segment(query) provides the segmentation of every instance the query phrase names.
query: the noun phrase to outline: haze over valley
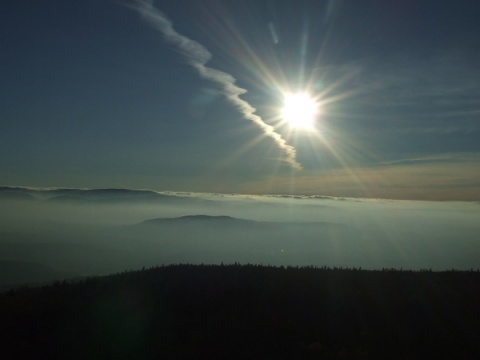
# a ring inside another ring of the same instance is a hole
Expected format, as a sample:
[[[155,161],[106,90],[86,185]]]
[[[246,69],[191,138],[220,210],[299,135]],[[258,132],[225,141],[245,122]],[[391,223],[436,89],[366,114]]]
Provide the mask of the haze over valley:
[[[162,193],[144,190],[106,189],[50,189],[1,187],[0,192],[1,217],[0,264],[5,271],[1,271],[0,284],[4,287],[11,285],[110,273],[164,264],[188,263],[195,264],[212,264],[229,263],[302,266],[353,267],[366,269],[399,268],[405,269],[462,270],[477,268],[480,258],[480,248],[478,243],[480,207],[479,203],[450,202],[402,201],[300,196],[253,196],[189,193]]]

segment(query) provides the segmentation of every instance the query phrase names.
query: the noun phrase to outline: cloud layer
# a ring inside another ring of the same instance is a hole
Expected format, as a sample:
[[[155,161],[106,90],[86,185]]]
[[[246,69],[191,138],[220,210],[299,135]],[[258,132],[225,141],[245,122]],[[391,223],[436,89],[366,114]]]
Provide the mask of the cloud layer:
[[[1,266],[22,265],[23,269],[42,271],[49,276],[56,276],[56,272],[83,275],[103,274],[161,264],[182,263],[251,263],[280,265],[353,266],[368,269],[394,268],[415,269],[430,268],[437,270],[478,268],[480,256],[478,242],[480,205],[472,202],[405,201],[296,196],[247,196],[243,195],[159,193],[154,191],[125,189],[40,189],[16,187],[0,187],[0,242]]]

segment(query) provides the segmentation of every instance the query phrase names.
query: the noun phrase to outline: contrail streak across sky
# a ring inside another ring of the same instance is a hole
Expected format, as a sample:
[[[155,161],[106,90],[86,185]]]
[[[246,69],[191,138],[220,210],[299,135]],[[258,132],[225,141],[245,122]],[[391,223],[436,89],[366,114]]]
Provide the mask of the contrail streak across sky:
[[[223,93],[226,97],[242,114],[244,118],[252,121],[261,129],[265,136],[272,138],[285,155],[284,161],[295,169],[302,170],[302,165],[296,161],[296,149],[287,143],[285,139],[275,131],[273,127],[265,123],[260,116],[255,114],[255,108],[239,96],[247,91],[235,85],[235,78],[229,74],[206,66],[207,62],[211,59],[212,55],[203,45],[178,33],[173,27],[171,22],[161,11],[154,7],[152,0],[135,0],[132,7],[140,13],[151,25],[162,33],[167,41],[173,44],[180,50],[187,59],[189,65],[196,69],[201,77],[216,83],[223,88]]]

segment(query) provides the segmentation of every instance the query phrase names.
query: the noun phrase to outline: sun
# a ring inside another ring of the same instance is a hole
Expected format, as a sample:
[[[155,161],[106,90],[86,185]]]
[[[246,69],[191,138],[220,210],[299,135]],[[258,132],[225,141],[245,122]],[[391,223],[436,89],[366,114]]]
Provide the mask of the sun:
[[[318,106],[315,100],[307,93],[284,93],[284,104],[281,112],[282,118],[292,129],[306,130],[310,131],[314,129],[314,124],[316,116],[318,112]]]

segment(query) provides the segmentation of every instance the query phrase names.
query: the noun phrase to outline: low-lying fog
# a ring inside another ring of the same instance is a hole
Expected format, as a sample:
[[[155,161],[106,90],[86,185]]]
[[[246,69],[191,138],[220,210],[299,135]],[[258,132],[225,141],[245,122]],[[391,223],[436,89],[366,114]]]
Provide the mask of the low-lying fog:
[[[480,263],[480,203],[373,200],[317,197],[247,196],[204,194],[173,194],[115,189],[93,190],[61,189],[50,190],[2,187],[0,193],[0,285],[47,281],[58,278],[110,273],[160,264],[179,263],[249,263],[283,265],[304,265],[348,267],[361,267],[365,269],[391,268],[440,270],[477,268]]]

